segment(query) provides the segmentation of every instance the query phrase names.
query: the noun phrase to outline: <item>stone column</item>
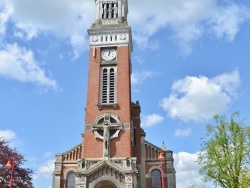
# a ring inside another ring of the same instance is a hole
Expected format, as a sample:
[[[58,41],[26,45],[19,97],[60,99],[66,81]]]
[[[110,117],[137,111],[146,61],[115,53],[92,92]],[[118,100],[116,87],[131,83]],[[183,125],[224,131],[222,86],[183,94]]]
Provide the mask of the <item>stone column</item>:
[[[87,177],[85,175],[77,174],[76,177],[76,188],[87,188]]]
[[[174,159],[173,158],[173,151],[167,150],[166,153],[166,166],[167,180],[168,188],[176,188],[176,183],[175,170],[173,164]]]
[[[109,6],[108,11],[108,17],[109,19],[112,18],[113,7],[111,6],[114,4],[110,3],[107,5]]]
[[[100,16],[102,12],[102,8],[101,5],[100,7],[101,3],[102,2],[98,1],[96,3],[96,20],[102,19],[101,18],[101,16]]]
[[[121,19],[122,17],[122,5],[121,0],[119,0],[118,3],[118,18]]]
[[[145,137],[145,133],[143,130],[141,133],[141,144],[140,142],[141,146],[141,173],[140,171],[141,175],[140,173],[141,179],[141,187],[146,187],[145,171],[145,162],[146,158],[145,154],[146,156],[145,147],[145,141],[144,143]]]
[[[114,5],[114,18],[117,18],[118,10],[118,5],[117,1]]]
[[[103,13],[103,19],[106,19],[107,17],[107,3],[104,4]]]
[[[55,167],[53,174],[53,179],[52,188],[60,188],[61,173],[62,167],[62,154],[56,154]]]

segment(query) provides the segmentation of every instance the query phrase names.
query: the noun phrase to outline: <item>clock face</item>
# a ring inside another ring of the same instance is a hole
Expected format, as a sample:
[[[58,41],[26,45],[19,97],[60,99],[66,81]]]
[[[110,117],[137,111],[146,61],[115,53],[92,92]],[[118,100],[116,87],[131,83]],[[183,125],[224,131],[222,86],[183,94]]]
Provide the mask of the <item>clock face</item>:
[[[104,60],[108,61],[113,60],[116,56],[116,50],[112,48],[109,48],[102,50],[102,54],[101,55]]]

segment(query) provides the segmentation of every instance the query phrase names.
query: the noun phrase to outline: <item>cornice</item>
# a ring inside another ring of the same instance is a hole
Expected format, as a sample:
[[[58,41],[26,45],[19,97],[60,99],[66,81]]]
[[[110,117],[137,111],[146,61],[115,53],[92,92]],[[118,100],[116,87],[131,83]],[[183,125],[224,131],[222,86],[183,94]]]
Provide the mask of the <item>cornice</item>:
[[[124,27],[125,26],[121,27],[108,26],[104,26],[102,27],[91,27],[91,28],[87,30],[89,35],[110,34],[116,34],[127,33],[131,33],[131,27],[128,26]]]

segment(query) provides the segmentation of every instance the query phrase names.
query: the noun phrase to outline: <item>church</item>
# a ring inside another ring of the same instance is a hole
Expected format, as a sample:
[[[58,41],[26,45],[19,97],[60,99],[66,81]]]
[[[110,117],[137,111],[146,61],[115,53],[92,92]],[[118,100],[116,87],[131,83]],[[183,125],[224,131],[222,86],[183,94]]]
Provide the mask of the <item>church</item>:
[[[127,0],[92,0],[96,7],[96,13],[95,20],[88,32],[89,38],[89,62],[88,81],[87,98],[85,110],[85,116],[84,129],[82,135],[82,142],[66,151],[55,155],[55,168],[53,174],[53,183],[52,188],[176,188],[176,183],[173,154],[172,150],[166,150],[164,143],[159,148],[145,139],[146,134],[141,125],[140,115],[141,109],[138,101],[134,102],[131,101],[131,76],[132,72],[131,63],[131,54],[133,50],[131,27],[128,24],[127,16],[128,12],[128,4]]]

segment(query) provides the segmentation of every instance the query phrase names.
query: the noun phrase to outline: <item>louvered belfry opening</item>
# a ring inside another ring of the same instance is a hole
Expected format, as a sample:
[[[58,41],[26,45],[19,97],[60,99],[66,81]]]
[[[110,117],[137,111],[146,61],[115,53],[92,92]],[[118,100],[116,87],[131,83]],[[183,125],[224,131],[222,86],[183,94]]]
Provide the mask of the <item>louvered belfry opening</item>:
[[[104,103],[104,104],[108,102],[107,98],[108,100],[108,71],[105,67],[103,70],[103,74],[102,87],[102,103]]]
[[[114,103],[115,101],[115,95],[114,97],[115,89],[115,72],[113,68],[111,68],[110,71],[110,75],[109,75],[110,77],[109,82],[110,80],[109,85],[109,103]]]
[[[110,104],[115,103],[115,72],[114,68],[103,68],[102,75],[102,103],[105,104]]]
[[[116,2],[104,2],[102,6],[103,11],[102,18],[103,19],[107,19],[118,18],[118,3]]]

